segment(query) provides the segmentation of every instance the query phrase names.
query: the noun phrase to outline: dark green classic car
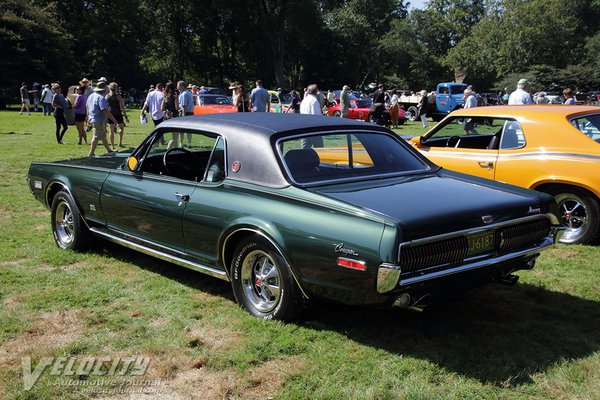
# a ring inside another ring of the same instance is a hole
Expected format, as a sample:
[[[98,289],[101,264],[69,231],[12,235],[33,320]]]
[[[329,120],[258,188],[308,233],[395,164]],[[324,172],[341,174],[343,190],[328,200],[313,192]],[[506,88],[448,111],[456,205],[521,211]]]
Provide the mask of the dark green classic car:
[[[559,231],[556,205],[549,195],[441,169],[385,128],[340,118],[260,113],[237,113],[173,119],[160,124],[134,152],[30,165],[29,184],[35,197],[50,208],[54,238],[60,248],[78,250],[88,246],[93,235],[231,282],[237,302],[255,316],[288,320],[296,317],[308,299],[314,298],[353,304],[419,308],[446,295],[491,281],[513,284],[518,280],[513,271],[532,268],[541,250],[552,245]]]

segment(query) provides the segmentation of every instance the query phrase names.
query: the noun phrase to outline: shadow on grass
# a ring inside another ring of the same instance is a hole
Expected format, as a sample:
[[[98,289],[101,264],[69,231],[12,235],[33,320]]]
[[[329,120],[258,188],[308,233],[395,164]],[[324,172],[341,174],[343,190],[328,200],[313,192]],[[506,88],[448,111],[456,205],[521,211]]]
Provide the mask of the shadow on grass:
[[[316,302],[306,313],[306,320],[298,324],[306,329],[338,331],[355,342],[395,354],[427,360],[449,371],[490,384],[502,387],[511,387],[532,382],[533,374],[545,371],[561,361],[585,358],[600,349],[600,303],[526,284],[507,287],[492,284],[477,289],[447,301],[430,306],[421,314],[397,309],[389,310],[377,310]],[[195,289],[235,301],[229,283],[202,274],[107,242],[103,247],[112,257],[126,261]]]
[[[341,331],[351,340],[396,354],[425,359],[450,371],[487,383],[503,387],[510,387],[532,382],[532,374],[543,372],[560,361],[584,358],[600,349],[600,303],[526,284],[519,284],[511,288],[495,285],[485,286],[448,301],[431,306],[419,314],[401,310],[369,310],[323,304],[312,311],[312,319],[305,324],[309,328]]]

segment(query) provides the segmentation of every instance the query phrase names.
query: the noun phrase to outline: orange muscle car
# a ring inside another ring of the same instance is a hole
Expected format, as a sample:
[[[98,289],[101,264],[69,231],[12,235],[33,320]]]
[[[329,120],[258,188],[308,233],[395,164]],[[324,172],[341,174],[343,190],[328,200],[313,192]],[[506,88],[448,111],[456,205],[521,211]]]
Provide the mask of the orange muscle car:
[[[529,105],[525,106],[500,106],[473,108],[453,112],[435,127],[423,136],[409,139],[419,151],[438,165],[453,170],[549,193],[555,197],[561,211],[563,223],[567,229],[560,242],[587,244],[598,240],[600,225],[600,108],[587,106]]]

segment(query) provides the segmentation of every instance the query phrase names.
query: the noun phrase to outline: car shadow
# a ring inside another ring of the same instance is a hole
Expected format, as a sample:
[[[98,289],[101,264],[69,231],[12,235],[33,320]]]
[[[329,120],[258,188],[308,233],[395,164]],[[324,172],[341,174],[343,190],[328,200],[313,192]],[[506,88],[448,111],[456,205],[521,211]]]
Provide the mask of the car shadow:
[[[321,304],[312,310],[311,318],[302,325],[319,330],[334,330],[342,333],[353,341],[392,353],[427,360],[446,369],[484,383],[504,387],[510,387],[532,382],[532,375],[546,370],[562,360],[580,359],[592,354],[600,349],[600,303],[570,295],[527,284],[518,284],[512,288],[492,284],[469,292],[448,301],[430,306],[420,313],[396,309],[392,310],[369,310],[337,305]]]
[[[578,360],[600,350],[600,302],[594,301],[528,284],[518,284],[513,287],[491,284],[440,303],[429,306],[421,313],[399,309],[383,310],[316,302],[306,311],[305,318],[296,324],[306,329],[335,331],[358,343],[395,354],[426,360],[450,371],[489,384],[501,387],[511,387],[532,382],[534,374],[545,371],[563,360]],[[235,302],[229,283],[107,242],[98,251],[176,281],[191,288]]]

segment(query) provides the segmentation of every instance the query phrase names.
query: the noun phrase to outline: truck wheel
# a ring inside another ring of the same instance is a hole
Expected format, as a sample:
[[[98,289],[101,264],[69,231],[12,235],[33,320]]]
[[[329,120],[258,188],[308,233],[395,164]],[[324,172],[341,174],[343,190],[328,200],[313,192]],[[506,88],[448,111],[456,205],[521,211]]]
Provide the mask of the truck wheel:
[[[576,188],[568,187],[558,187],[547,191],[554,196],[560,210],[561,223],[565,226],[566,230],[560,241],[561,243],[570,244],[589,244],[595,242],[600,226],[600,205],[598,200],[591,194],[587,192]]]
[[[238,304],[251,314],[259,318],[289,321],[297,318],[303,307],[303,300],[302,295],[294,280],[290,268],[277,249],[267,240],[257,235],[240,242],[236,248],[231,269],[231,281],[234,295]]]
[[[81,216],[73,198],[68,192],[60,190],[53,198],[51,209],[51,220],[53,236],[56,243],[61,249],[80,251],[86,249],[90,243],[91,235]]]
[[[418,111],[417,107],[413,106],[409,106],[405,113],[408,120],[412,122],[416,121],[418,117]]]

